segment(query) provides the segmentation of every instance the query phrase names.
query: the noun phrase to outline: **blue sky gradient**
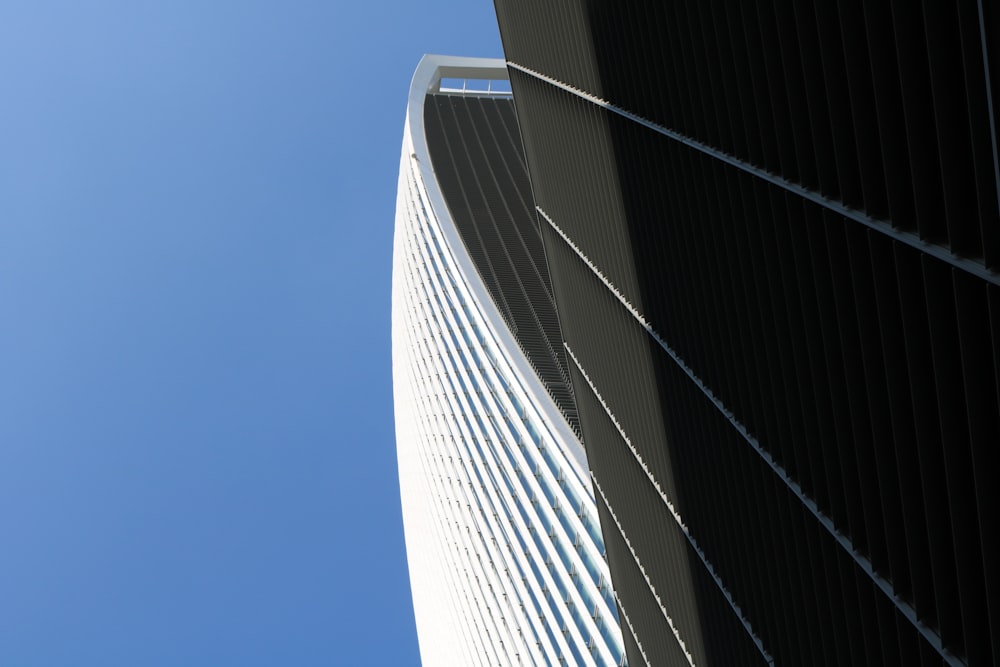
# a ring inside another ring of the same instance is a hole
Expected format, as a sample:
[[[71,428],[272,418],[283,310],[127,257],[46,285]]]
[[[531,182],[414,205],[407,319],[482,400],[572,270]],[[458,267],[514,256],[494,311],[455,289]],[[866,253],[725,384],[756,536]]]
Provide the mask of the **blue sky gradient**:
[[[392,417],[389,320],[392,223],[408,79],[423,52],[499,57],[501,50],[491,2],[428,2],[60,2],[7,0],[0,4],[0,666],[44,665],[410,665],[418,663],[398,501]]]

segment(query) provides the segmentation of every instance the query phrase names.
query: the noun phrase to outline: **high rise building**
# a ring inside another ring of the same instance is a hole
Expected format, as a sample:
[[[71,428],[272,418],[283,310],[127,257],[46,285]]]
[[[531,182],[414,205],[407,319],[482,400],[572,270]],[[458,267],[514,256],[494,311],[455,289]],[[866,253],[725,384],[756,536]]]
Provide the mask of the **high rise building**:
[[[424,665],[624,665],[625,655],[586,458],[577,435],[579,424],[512,102],[503,61],[427,56],[419,63],[410,91],[401,157],[394,246],[392,312],[393,367],[398,458],[405,536],[420,649]]]
[[[496,7],[582,432],[622,616],[626,651],[632,665],[1000,665],[1000,552],[997,527],[1000,430],[1000,187],[996,103],[1000,16],[990,2],[788,1],[729,3],[707,0],[608,2],[496,0]]]

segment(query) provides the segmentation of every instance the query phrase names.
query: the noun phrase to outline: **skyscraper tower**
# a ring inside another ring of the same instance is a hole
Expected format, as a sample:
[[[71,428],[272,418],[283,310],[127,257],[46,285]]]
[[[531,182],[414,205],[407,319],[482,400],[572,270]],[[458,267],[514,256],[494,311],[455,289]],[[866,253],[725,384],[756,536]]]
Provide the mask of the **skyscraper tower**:
[[[1000,552],[997,526],[1000,429],[1000,194],[996,102],[998,13],[990,3],[869,1],[724,3],[706,0],[611,2],[495,0],[575,397],[623,623],[625,647],[633,665],[991,665],[1000,663]]]
[[[626,661],[587,464],[577,433],[578,420],[514,112],[503,61],[427,56],[421,61],[411,85],[401,157],[393,263],[393,367],[398,458],[406,544],[421,655],[424,665],[623,665]]]

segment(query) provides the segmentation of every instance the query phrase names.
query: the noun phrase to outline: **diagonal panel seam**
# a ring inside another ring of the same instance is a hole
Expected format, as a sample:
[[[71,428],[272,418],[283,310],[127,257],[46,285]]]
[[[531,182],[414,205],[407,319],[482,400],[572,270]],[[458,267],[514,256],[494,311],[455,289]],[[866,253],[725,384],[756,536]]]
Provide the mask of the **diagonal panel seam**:
[[[625,297],[617,288],[590,260],[540,206],[535,206],[542,217],[616,298],[642,327],[728,421],[739,434],[837,542],[873,582],[891,601],[896,608],[929,643],[949,666],[962,667],[964,663],[944,648],[941,637],[919,619],[913,607],[897,595],[891,583],[877,573],[869,560],[855,548],[850,539],[838,531],[832,520],[821,511],[815,501],[806,494],[795,480],[789,477],[785,470],[757,440],[725,405],[658,333],[638,310]],[[579,364],[567,345],[567,350],[575,363]]]
[[[631,556],[643,577],[647,587],[654,598],[675,639],[688,662],[691,667],[696,667],[692,657],[673,620],[666,610],[660,596],[657,592],[621,525],[603,490],[593,474],[591,478],[595,489],[615,524],[617,529],[629,551]]]
[[[583,90],[511,61],[506,61],[509,67],[539,80],[654,131],[679,143],[716,159],[842,216],[858,223],[992,284],[1000,286],[1000,275],[986,268],[984,264],[955,255],[946,248],[923,241],[915,234],[898,230],[887,223],[873,219],[861,212],[824,196],[797,183],[792,182],[682,134],[653,122]]]
[[[641,455],[635,448],[630,439],[568,344],[564,343],[567,353],[587,383],[589,389],[602,407],[629,450],[642,469],[678,526],[734,612],[767,663],[773,665],[773,660],[763,645],[762,641],[754,632],[751,625],[694,538],[673,503],[662,489],[661,485],[655,478]],[[617,525],[637,564],[639,560],[620,525],[617,518],[597,480],[592,473],[592,480]],[[667,620],[679,641],[680,637],[668,615]],[[644,575],[651,590],[654,589],[643,569]]]

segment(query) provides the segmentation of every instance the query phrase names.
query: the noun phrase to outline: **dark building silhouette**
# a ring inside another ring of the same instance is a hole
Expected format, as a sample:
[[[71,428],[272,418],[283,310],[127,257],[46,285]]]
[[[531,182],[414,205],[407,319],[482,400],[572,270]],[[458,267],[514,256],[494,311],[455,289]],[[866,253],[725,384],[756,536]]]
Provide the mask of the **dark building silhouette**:
[[[723,3],[713,0],[631,2],[496,0],[496,8],[583,435],[593,478],[630,665],[987,665],[1000,663],[1000,552],[997,541],[1000,429],[1000,223],[995,101],[999,23],[991,3],[883,1]]]

